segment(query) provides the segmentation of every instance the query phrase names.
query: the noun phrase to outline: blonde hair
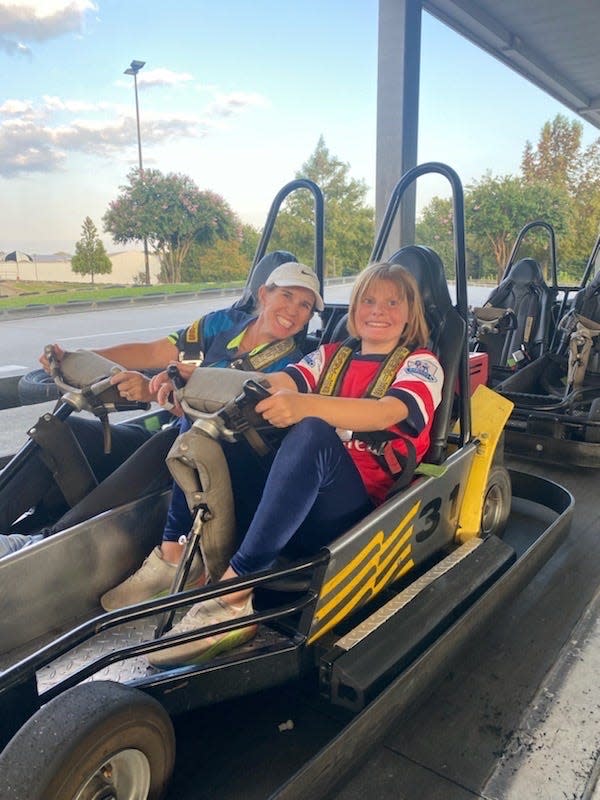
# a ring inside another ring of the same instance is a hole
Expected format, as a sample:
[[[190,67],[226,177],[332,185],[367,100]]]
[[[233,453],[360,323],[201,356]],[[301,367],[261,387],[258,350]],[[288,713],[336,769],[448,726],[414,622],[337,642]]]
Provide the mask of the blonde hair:
[[[350,297],[347,328],[350,335],[356,337],[357,333],[355,318],[358,305],[374,283],[380,281],[388,281],[393,283],[400,299],[405,299],[409,309],[409,317],[404,330],[400,338],[399,343],[413,348],[426,346],[429,338],[429,331],[425,316],[421,295],[416,281],[410,272],[400,265],[382,262],[372,264],[360,273],[355,282]]]

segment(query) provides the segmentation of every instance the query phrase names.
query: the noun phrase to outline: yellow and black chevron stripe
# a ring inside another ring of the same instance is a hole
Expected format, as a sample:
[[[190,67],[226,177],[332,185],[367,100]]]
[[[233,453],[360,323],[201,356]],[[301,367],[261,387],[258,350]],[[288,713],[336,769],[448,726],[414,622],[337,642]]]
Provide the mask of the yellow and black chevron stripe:
[[[402,576],[415,566],[411,556],[412,550],[413,523],[422,503],[418,500],[394,529],[386,535],[383,529],[374,534],[355,556],[324,584],[318,601],[309,639],[309,645],[343,620],[353,611],[376,595],[386,586]]]

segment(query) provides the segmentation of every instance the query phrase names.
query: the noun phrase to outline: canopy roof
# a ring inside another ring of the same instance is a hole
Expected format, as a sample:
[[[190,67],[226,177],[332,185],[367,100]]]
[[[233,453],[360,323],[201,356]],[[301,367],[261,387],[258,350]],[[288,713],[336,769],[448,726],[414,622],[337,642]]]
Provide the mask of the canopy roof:
[[[600,4],[595,0],[492,0],[423,0],[423,8],[528,79],[596,127],[600,127]]]

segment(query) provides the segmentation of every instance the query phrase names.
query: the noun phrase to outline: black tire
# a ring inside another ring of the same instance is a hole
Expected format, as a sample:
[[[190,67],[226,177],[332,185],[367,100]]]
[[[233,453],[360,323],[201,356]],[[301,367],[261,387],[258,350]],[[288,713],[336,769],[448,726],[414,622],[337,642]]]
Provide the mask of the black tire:
[[[6,800],[83,800],[99,797],[114,797],[120,800],[158,800],[164,796],[172,773],[175,755],[175,740],[172,723],[167,713],[158,701],[140,691],[109,681],[94,681],[78,685],[53,699],[28,720],[0,755],[0,774],[2,778],[2,797]]]
[[[53,379],[42,369],[36,369],[22,376],[19,381],[17,387],[19,401],[21,405],[35,404],[57,400],[61,395]]]
[[[481,536],[493,535],[501,536],[505,528],[510,513],[512,492],[510,476],[506,468],[495,463],[490,469],[483,503],[481,523]]]

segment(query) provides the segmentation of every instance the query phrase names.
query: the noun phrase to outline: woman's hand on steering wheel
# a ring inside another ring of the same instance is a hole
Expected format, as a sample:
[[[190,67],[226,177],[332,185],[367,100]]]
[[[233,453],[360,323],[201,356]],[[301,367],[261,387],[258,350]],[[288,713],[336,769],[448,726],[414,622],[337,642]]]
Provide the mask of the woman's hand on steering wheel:
[[[122,371],[112,376],[110,382],[117,387],[120,395],[126,400],[146,403],[154,400],[149,388],[150,380],[141,373],[136,371]]]
[[[65,352],[61,346],[55,343],[51,346],[53,353],[54,359],[57,365],[59,365],[65,353]],[[46,373],[51,374],[51,367],[45,350],[41,355],[38,360],[41,365]]]

